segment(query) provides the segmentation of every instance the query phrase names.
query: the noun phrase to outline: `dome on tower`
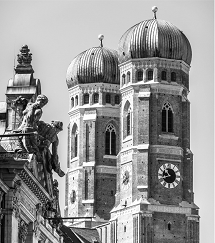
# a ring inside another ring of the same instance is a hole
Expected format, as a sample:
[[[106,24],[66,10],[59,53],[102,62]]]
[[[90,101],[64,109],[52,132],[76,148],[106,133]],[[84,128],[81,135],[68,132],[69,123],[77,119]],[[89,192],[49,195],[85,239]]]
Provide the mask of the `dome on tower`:
[[[91,48],[81,53],[74,58],[68,68],[66,77],[66,81],[69,88],[74,86],[78,84],[93,83],[97,83],[101,82],[106,83],[119,84],[119,79],[118,58],[117,51],[111,50],[107,48],[103,47],[102,43],[101,41],[101,46]]]
[[[190,44],[184,33],[168,21],[156,19],[156,15],[155,14],[155,18],[143,21],[135,25],[126,31],[122,36],[119,42],[119,62],[121,63],[131,59],[142,58],[147,58],[156,57],[170,59],[178,60],[182,60],[190,66],[192,56],[192,52]],[[157,11],[157,9],[153,9],[153,13]]]

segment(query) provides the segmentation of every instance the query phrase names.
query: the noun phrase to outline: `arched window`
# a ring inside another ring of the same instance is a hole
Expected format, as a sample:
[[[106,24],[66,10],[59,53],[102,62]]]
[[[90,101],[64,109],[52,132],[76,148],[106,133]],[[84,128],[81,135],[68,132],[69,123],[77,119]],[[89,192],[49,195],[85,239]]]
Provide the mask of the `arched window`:
[[[127,114],[126,119],[127,123],[126,121],[127,125],[126,123],[127,127],[127,136],[131,134],[131,109],[129,109]]]
[[[171,222],[168,222],[168,226],[167,224],[168,227],[168,230],[171,230]]]
[[[120,100],[119,95],[115,95],[115,104],[119,104],[120,102]]]
[[[175,81],[174,82],[176,81],[176,73],[175,72],[171,72],[171,81]]]
[[[98,103],[99,101],[99,94],[97,93],[95,93],[93,97],[93,103]]]
[[[122,77],[122,85],[126,84],[125,83],[125,74],[123,74]]]
[[[148,72],[147,79],[148,80],[153,80],[153,70],[149,70]]]
[[[87,93],[85,94],[84,95],[84,104],[89,104],[89,94]]]
[[[123,112],[123,139],[128,136],[131,135],[132,131],[132,125],[131,127],[132,121],[132,113],[130,103],[129,101],[126,101]]]
[[[162,81],[163,80],[167,80],[167,78],[166,71],[162,71],[161,76]]]
[[[131,80],[129,79],[131,79],[130,72],[127,72],[127,82],[128,84]]]
[[[111,103],[111,98],[110,94],[106,94],[106,103]]]
[[[162,112],[162,132],[173,132],[173,111],[171,105],[170,106],[169,102],[167,102],[163,105]]]
[[[137,81],[142,81],[143,79],[143,71],[139,70],[137,73]]]
[[[71,101],[71,108],[75,107],[74,106],[74,98],[72,96]]]
[[[74,157],[77,157],[78,145],[78,136],[77,131],[76,131],[74,139]]]
[[[111,124],[109,124],[106,129],[105,136],[105,154],[108,155],[116,155],[116,132],[115,127]]]
[[[75,98],[75,106],[78,106],[78,95],[76,95]]]
[[[74,124],[72,129],[71,138],[71,159],[75,157],[77,157],[78,153],[78,133],[77,124]]]

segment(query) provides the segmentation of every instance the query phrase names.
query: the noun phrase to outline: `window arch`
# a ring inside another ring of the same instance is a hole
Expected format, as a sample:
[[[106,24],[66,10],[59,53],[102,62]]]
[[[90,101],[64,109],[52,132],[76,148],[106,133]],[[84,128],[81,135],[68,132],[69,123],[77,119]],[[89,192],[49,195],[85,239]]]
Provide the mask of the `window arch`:
[[[131,77],[129,70],[127,73],[127,82],[128,84],[131,80],[130,81]]]
[[[171,106],[169,102],[168,102],[164,103],[164,104],[162,108],[162,132],[173,132],[173,111]]]
[[[153,70],[148,70],[147,75],[147,80],[153,80]]]
[[[76,122],[73,126],[71,136],[71,159],[75,157],[77,157],[78,153],[78,128]]]
[[[78,106],[78,95],[76,95],[75,98],[75,106]]]
[[[142,81],[143,79],[143,71],[141,70],[140,69],[137,73],[137,81]]]
[[[99,103],[99,94],[97,93],[95,93],[93,97],[93,103]]]
[[[108,155],[116,155],[116,131],[115,127],[111,124],[110,124],[106,127],[105,138],[105,154]]]
[[[84,104],[89,104],[89,94],[87,93],[85,94],[84,95]]]
[[[166,71],[162,71],[161,74],[161,79],[163,80],[167,80],[167,75]]]
[[[122,85],[126,84],[125,83],[125,74],[123,74],[122,77]]]
[[[111,103],[111,98],[110,94],[106,94],[106,103]]]
[[[171,81],[175,81],[174,82],[176,81],[176,73],[175,72],[171,72]]]
[[[72,96],[71,101],[71,108],[75,107],[74,106],[74,98]]]

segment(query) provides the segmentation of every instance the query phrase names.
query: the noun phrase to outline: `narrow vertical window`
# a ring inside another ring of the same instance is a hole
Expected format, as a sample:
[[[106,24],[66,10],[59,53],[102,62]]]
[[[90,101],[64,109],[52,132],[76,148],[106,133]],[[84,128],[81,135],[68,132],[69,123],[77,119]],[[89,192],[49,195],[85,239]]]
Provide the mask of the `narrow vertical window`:
[[[84,97],[84,104],[89,104],[89,94],[85,94]]]
[[[122,85],[126,84],[125,83],[125,74],[123,74],[122,77]]]
[[[106,103],[111,103],[111,98],[110,94],[106,94]]]
[[[108,155],[116,155],[116,132],[115,127],[111,124],[109,124],[106,129],[105,136],[105,154]]]
[[[168,222],[168,230],[171,230],[171,222]]]
[[[153,80],[153,72],[154,71],[150,70],[149,69],[148,74],[147,80]]]
[[[75,100],[75,106],[78,106],[78,95],[76,95]]]
[[[71,101],[71,108],[75,107],[74,106],[74,98],[72,96]]]
[[[129,108],[126,119],[127,121],[127,136],[131,134],[131,113]]]
[[[93,103],[98,103],[99,101],[99,94],[97,93],[95,93],[93,97]]]
[[[78,137],[77,130],[75,135],[74,142],[74,156],[77,157],[78,145]]]
[[[175,72],[171,72],[171,81],[175,82],[176,80],[176,73]]]
[[[115,104],[119,104],[120,102],[119,95],[115,95]]]
[[[130,72],[127,72],[127,82],[128,84],[131,80],[129,79],[131,79]]]
[[[74,124],[72,129],[71,136],[71,159],[74,159],[72,158],[77,157],[78,153],[78,129],[77,124]]]
[[[167,80],[167,78],[166,71],[162,71],[161,76],[162,81],[163,80]]]
[[[171,105],[167,102],[163,105],[162,112],[162,132],[173,132],[173,111]]]
[[[137,81],[142,81],[143,79],[143,71],[138,71],[137,74]]]

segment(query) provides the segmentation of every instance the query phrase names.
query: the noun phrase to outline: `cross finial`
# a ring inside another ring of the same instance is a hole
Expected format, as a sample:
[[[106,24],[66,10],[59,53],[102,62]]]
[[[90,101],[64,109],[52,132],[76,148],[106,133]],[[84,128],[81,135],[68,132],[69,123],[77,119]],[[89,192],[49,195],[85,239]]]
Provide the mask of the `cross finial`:
[[[152,12],[154,12],[154,19],[156,19],[156,12],[158,11],[158,7],[154,6],[152,8]]]
[[[102,39],[103,40],[104,39],[104,35],[103,34],[99,34],[98,37],[99,41],[100,39],[101,45],[99,46],[103,47]]]

